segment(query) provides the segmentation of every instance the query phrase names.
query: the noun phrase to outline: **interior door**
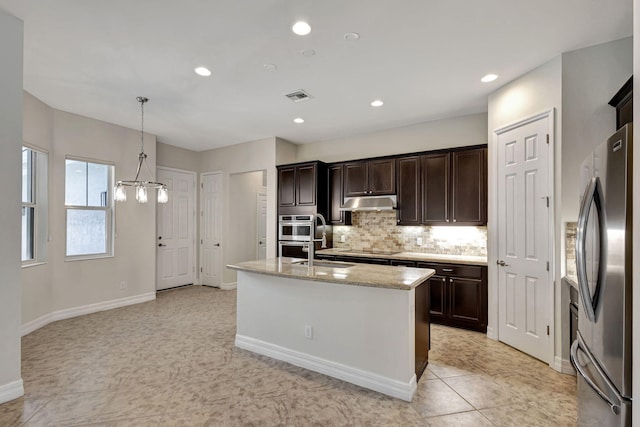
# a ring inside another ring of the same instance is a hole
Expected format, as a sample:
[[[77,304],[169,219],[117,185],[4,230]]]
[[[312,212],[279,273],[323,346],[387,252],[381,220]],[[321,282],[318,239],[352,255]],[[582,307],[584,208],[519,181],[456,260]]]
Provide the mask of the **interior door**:
[[[157,260],[156,289],[160,290],[194,283],[195,274],[195,220],[194,216],[195,182],[196,173],[159,168],[157,174],[159,182],[165,183],[169,191],[169,201],[164,204],[157,203]]]
[[[539,359],[549,362],[551,341],[550,330],[553,301],[551,297],[549,264],[550,258],[549,153],[548,135],[551,131],[549,114],[544,114],[497,132],[498,169],[498,274],[499,340]]]
[[[223,178],[222,173],[209,173],[201,175],[201,271],[200,280],[202,285],[218,287],[222,286],[222,252],[221,248],[222,240],[222,200]]]
[[[266,259],[267,245],[266,230],[267,220],[267,200],[266,187],[257,193],[257,228],[256,226],[257,234],[257,259]]]

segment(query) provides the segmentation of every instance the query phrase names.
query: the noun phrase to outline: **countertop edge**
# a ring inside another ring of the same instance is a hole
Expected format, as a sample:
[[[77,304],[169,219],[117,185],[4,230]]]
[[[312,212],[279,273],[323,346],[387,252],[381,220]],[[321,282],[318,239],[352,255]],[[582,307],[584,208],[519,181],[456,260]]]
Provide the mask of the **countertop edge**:
[[[420,262],[446,263],[453,264],[459,264],[481,266],[488,266],[487,258],[481,259],[473,259],[482,257],[476,257],[466,258],[469,256],[457,255],[429,254],[425,253],[409,252],[403,252],[392,254],[369,253],[355,252],[351,252],[347,250],[333,248],[317,250],[315,255],[340,256],[344,256],[366,258],[386,259],[397,260],[404,260]]]
[[[328,275],[318,276],[301,275],[275,271],[265,270],[240,265],[228,264],[226,267],[233,270],[258,274],[280,277],[302,280],[358,286],[397,290],[409,291],[419,286],[429,279],[435,272],[434,270],[422,268],[419,270],[425,270],[427,273],[410,284],[384,283],[375,283],[363,281],[357,281],[346,279],[337,279]],[[402,268],[408,268],[400,266],[381,266],[379,267]],[[311,267],[315,269],[317,268],[331,270],[331,268],[325,267]]]

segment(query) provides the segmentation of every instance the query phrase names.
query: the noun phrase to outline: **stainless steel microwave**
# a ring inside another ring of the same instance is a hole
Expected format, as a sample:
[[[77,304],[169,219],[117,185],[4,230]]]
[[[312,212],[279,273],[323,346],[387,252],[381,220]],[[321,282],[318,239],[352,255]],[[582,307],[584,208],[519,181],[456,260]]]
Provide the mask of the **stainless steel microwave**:
[[[312,215],[281,215],[279,218],[279,241],[296,241],[307,242],[312,240],[315,236],[315,217]]]

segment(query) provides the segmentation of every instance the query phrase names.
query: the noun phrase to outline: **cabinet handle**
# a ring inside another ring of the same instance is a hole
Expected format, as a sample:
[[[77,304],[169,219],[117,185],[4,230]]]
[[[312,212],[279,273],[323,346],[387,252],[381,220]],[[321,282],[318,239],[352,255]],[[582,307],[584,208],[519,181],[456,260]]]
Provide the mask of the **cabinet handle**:
[[[397,223],[400,224],[401,220],[399,219],[397,219]]]
[[[449,268],[443,268],[442,271],[445,272],[453,272],[453,269]]]
[[[456,222],[456,219],[454,217],[453,222]]]
[[[443,277],[442,280],[444,282],[446,282],[446,278]]]
[[[444,220],[448,223],[449,221],[449,219]]]

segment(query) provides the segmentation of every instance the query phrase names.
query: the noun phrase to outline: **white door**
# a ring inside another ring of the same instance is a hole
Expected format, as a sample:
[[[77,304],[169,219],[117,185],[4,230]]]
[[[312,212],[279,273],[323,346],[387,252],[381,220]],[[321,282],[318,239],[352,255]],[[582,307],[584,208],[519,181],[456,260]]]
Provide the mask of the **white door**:
[[[195,210],[194,206],[196,173],[158,168],[157,176],[159,181],[167,185],[169,193],[169,201],[165,204],[157,203],[157,263],[156,286],[157,290],[165,289],[194,283],[195,273]]]
[[[267,200],[266,187],[257,193],[257,228],[256,226],[257,234],[257,259],[266,259],[267,245],[266,233],[267,215]]]
[[[549,266],[550,256],[550,217],[549,154],[551,150],[548,137],[552,132],[551,111],[502,130],[497,131],[498,169],[498,256],[499,340],[543,361],[549,362],[551,345],[550,330],[553,301],[551,290]]]
[[[222,252],[221,248],[222,240],[222,214],[223,178],[222,173],[209,173],[201,175],[201,274],[200,280],[202,285],[221,287],[222,283]]]

